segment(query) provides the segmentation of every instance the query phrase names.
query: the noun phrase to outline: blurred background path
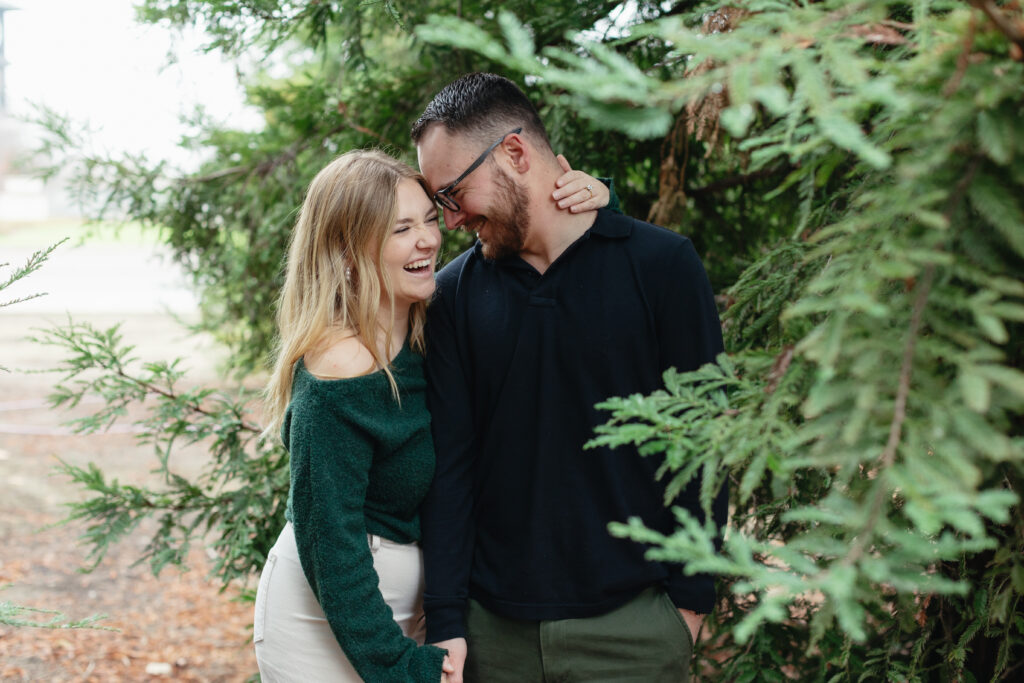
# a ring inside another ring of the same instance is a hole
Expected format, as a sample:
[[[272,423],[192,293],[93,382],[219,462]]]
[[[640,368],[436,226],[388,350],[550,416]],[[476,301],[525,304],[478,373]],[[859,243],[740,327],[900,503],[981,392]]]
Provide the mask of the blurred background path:
[[[51,473],[58,457],[77,464],[92,462],[123,482],[150,482],[153,459],[151,448],[138,444],[129,421],[101,435],[75,436],[63,425],[73,414],[51,410],[45,400],[56,378],[43,372],[61,360],[63,350],[27,341],[33,330],[67,323],[69,317],[104,329],[121,322],[123,335],[143,360],[167,360],[183,356],[190,383],[218,383],[219,351],[211,339],[192,336],[182,324],[197,319],[196,300],[182,274],[157,244],[155,238],[129,226],[118,233],[108,227],[81,241],[85,229],[74,219],[38,223],[0,224],[0,263],[11,264],[0,270],[2,282],[34,252],[71,235],[40,270],[0,294],[0,303],[42,291],[46,296],[0,308],[0,365],[12,370],[0,374],[0,533],[0,602],[58,610],[72,620],[105,613],[110,616],[100,624],[121,630],[54,630],[0,627],[0,679],[7,681],[108,681],[119,680],[244,681],[257,671],[249,642],[251,605],[234,601],[237,591],[218,592],[219,584],[206,578],[211,561],[200,548],[190,557],[191,571],[165,570],[159,579],[151,576],[147,566],[132,566],[148,540],[152,525],[145,525],[114,549],[92,574],[76,571],[86,564],[86,549],[76,544],[83,525],[51,526],[65,515],[64,503],[82,498],[82,492]],[[175,466],[183,473],[193,473],[204,465],[206,454],[200,447],[182,451]]]

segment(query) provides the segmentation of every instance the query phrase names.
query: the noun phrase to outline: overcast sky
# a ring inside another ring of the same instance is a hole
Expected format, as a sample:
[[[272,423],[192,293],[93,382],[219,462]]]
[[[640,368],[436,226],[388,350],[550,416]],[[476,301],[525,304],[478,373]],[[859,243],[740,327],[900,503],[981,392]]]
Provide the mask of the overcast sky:
[[[8,110],[16,116],[30,113],[29,102],[44,103],[78,121],[88,121],[96,131],[96,145],[111,150],[143,151],[159,157],[184,160],[174,146],[186,129],[179,122],[180,115],[190,113],[200,102],[211,116],[249,128],[259,126],[259,118],[242,110],[243,93],[236,81],[234,66],[214,54],[197,54],[200,38],[134,22],[133,0],[4,0],[20,8],[5,13]],[[169,52],[177,55],[177,63],[167,68]]]

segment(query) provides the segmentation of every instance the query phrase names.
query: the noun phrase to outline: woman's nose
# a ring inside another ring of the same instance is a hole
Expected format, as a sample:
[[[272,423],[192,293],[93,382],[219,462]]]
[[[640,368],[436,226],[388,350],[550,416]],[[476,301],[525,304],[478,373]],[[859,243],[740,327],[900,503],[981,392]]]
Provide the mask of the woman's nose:
[[[441,240],[440,231],[436,224],[432,224],[428,223],[421,226],[425,229],[419,231],[417,246],[420,248],[436,248]]]

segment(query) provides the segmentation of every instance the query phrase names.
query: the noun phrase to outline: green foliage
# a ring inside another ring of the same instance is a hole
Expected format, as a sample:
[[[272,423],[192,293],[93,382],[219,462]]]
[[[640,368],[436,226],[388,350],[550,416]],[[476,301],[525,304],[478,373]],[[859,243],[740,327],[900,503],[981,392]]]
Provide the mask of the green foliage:
[[[12,270],[5,280],[0,281],[0,291],[9,287],[16,282],[26,277],[40,268],[54,251],[68,239],[67,238],[44,249],[36,251],[28,258],[25,264]],[[0,308],[37,298],[45,295],[43,292],[5,301],[0,301]],[[0,263],[0,268],[10,267],[10,263]]]
[[[36,117],[47,131],[37,155],[43,174],[66,173],[76,199],[97,219],[131,219],[156,228],[200,291],[204,328],[230,347],[231,362],[241,375],[264,367],[273,342],[274,307],[282,279],[282,261],[298,207],[311,178],[335,156],[353,148],[380,147],[415,165],[408,132],[427,101],[440,87],[468,70],[494,70],[496,63],[422,42],[406,31],[434,12],[452,10],[451,4],[437,1],[399,6],[390,2],[365,3],[361,0],[303,3],[270,0],[258,3],[235,0],[147,0],[138,11],[143,20],[176,26],[198,25],[211,37],[209,47],[233,54],[266,54],[258,70],[246,76],[248,103],[262,112],[265,124],[261,130],[245,133],[213,122],[200,111],[190,120],[195,133],[181,142],[204,160],[197,171],[187,171],[138,155],[113,156],[90,151],[86,134],[65,118],[45,109]],[[627,136],[604,132],[583,121],[568,102],[547,91],[535,91],[538,107],[551,125],[556,150],[565,153],[574,165],[608,177],[633,180],[619,185],[625,205],[651,203],[655,178],[650,161],[658,153],[655,142],[638,149]],[[536,15],[528,30],[534,45],[566,45],[565,31],[594,24],[616,6],[612,2],[568,0],[538,4],[521,0],[504,5],[512,11]],[[471,242],[465,233],[446,234],[445,259],[456,256]],[[490,11],[488,3],[459,3],[464,17],[475,16],[483,23]],[[665,49],[645,43],[635,51],[645,63],[661,58]],[[656,3],[641,3],[641,13],[655,12]]]
[[[801,200],[787,241],[761,241],[764,253],[727,293],[726,336],[732,355],[694,373],[666,373],[666,389],[651,396],[613,399],[602,405],[612,416],[593,444],[636,444],[644,454],[663,458],[669,496],[697,479],[705,507],[718,484],[731,483],[733,518],[720,552],[713,543],[719,533],[678,511],[680,527],[670,536],[656,535],[635,520],[611,527],[616,534],[653,544],[651,558],[686,561],[686,571],[719,573],[726,589],[703,656],[713,679],[1003,680],[1018,676],[1024,651],[1022,588],[1024,533],[1019,501],[1024,488],[1024,374],[1021,370],[1024,273],[1024,143],[1017,131],[1024,104],[1020,38],[1005,35],[988,16],[956,3],[733,3],[751,12],[726,32],[700,31],[700,15],[686,13],[648,25],[628,39],[655,35],[695,67],[682,78],[629,77],[628,66],[583,41],[580,54],[548,50],[532,55],[490,44],[486,54],[568,89],[578,101],[597,100],[602,108],[578,107],[604,125],[621,126],[633,135],[666,133],[677,109],[724,88],[729,97],[720,122],[734,140],[722,148],[745,156],[751,171],[784,162],[789,176],[768,202],[795,187]],[[447,20],[429,39],[483,51],[480,32]],[[500,21],[506,38],[514,19]]]
[[[81,620],[70,621],[62,613],[52,610],[20,606],[7,601],[0,601],[0,625],[24,628],[27,627],[57,629],[77,629],[86,628],[117,631],[118,629],[96,625],[98,621],[105,619],[107,615],[94,615]],[[49,619],[43,620],[24,617],[33,617],[37,615],[49,615]],[[0,586],[1,590],[10,586]]]
[[[47,331],[36,342],[64,347],[70,354],[57,369],[63,376],[50,398],[55,407],[74,407],[86,396],[101,396],[105,405],[101,410],[70,422],[77,434],[99,433],[127,415],[131,406],[145,404],[146,413],[132,422],[139,427],[140,441],[152,445],[157,461],[153,471],[160,479],[159,487],[137,486],[108,479],[94,463],[81,467],[62,461],[57,469],[90,494],[86,500],[68,504],[71,510],[66,522],[85,522],[83,538],[90,546],[91,570],[103,559],[108,548],[135,530],[143,519],[154,516],[159,524],[138,561],[147,561],[155,574],[168,565],[182,566],[192,544],[211,534],[217,557],[213,570],[226,587],[235,578],[246,578],[263,566],[265,555],[283,524],[288,480],[287,455],[280,446],[261,443],[259,428],[249,420],[249,404],[258,397],[254,391],[242,389],[235,395],[207,388],[183,388],[180,361],[141,363],[131,355],[132,347],[123,345],[117,327],[101,331],[90,325],[70,323]],[[201,475],[190,480],[175,471],[173,456],[177,448],[199,443],[211,456]]]
[[[8,601],[0,601],[0,624],[15,627],[64,628],[98,628],[106,630],[117,630],[95,625],[97,621],[105,619],[107,615],[93,615],[82,620],[68,621],[62,613],[52,610],[21,606]],[[0,282],[0,292],[39,269],[49,257],[67,238],[44,249],[34,252],[23,266],[14,269],[6,279]],[[37,298],[46,294],[40,293],[0,302],[0,308]],[[42,614],[51,615],[48,620],[28,619],[23,617]],[[0,365],[0,371],[9,372],[8,368]],[[0,268],[9,267],[9,263],[2,263]],[[0,586],[0,590],[8,589],[10,585]]]
[[[1024,108],[1021,13],[1010,4],[944,0],[768,1],[638,3],[630,20],[611,3],[506,3],[497,15],[484,4],[294,3],[277,0],[148,0],[140,12],[148,21],[201,25],[216,48],[289,53],[295,67],[285,79],[252,74],[248,96],[265,113],[265,129],[243,134],[198,119],[196,136],[185,143],[208,153],[200,171],[186,175],[140,159],[83,158],[77,167],[82,197],[158,227],[202,291],[206,325],[228,342],[243,371],[260,365],[269,347],[281,256],[305,183],[331,156],[352,147],[383,145],[410,161],[406,129],[435,90],[465,70],[499,70],[522,77],[552,132],[554,145],[579,167],[614,177],[628,213],[651,216],[693,238],[722,297],[727,350],[717,364],[691,373],[667,373],[660,393],[608,400],[609,421],[594,443],[636,444],[646,456],[660,458],[670,495],[695,481],[705,505],[722,482],[731,485],[731,524],[723,534],[680,512],[677,532],[664,537],[626,519],[612,533],[651,544],[650,555],[720,575],[720,603],[698,652],[704,676],[711,680],[1013,680],[1024,666],[1024,371],[1024,136],[1018,131]],[[241,399],[201,389],[180,390],[177,364],[131,366],[115,335],[72,325],[50,337],[73,351],[57,400],[71,404],[90,391],[107,397],[107,408],[78,426],[99,429],[144,397],[160,397],[145,424],[166,486],[157,492],[110,482],[95,468],[65,470],[95,495],[74,509],[98,553],[144,516],[160,516],[162,526],[145,553],[154,569],[180,561],[189,542],[213,528],[223,580],[257,569],[278,528],[287,479],[284,454],[258,446]],[[171,474],[172,447],[183,440],[210,444],[213,463],[197,483]],[[67,123],[51,119],[52,153],[71,136]],[[448,236],[449,257],[466,245],[463,238]]]
[[[355,147],[381,147],[413,163],[407,131],[435,90],[467,70],[499,68],[492,62],[422,42],[405,29],[450,6],[438,1],[400,7],[391,3],[335,2],[305,3],[222,0],[147,0],[138,7],[141,20],[173,26],[196,25],[210,37],[209,47],[234,55],[261,54],[260,67],[245,76],[249,104],[263,112],[264,128],[246,133],[210,120],[199,110],[191,121],[193,133],[181,143],[203,159],[199,168],[191,172],[137,155],[110,156],[90,150],[87,131],[53,111],[41,110],[36,118],[47,132],[37,152],[42,176],[65,173],[79,202],[97,219],[136,221],[157,230],[201,293],[201,326],[227,345],[235,374],[242,380],[264,367],[272,346],[275,304],[281,281],[281,265],[294,219],[309,180],[334,156]],[[84,488],[90,497],[71,507],[70,519],[84,524],[94,563],[147,516],[160,522],[142,557],[155,571],[183,562],[189,547],[209,532],[218,553],[216,573],[226,583],[260,567],[281,526],[288,479],[286,456],[278,448],[256,442],[257,428],[245,415],[252,396],[185,388],[180,363],[144,363],[131,358],[114,331],[69,324],[48,333],[42,341],[66,347],[65,378],[53,397],[56,406],[73,406],[87,395],[102,397],[106,408],[74,423],[83,433],[105,428],[117,420],[134,420],[153,447],[162,488],[134,486],[108,480],[99,467],[62,464],[61,471]],[[638,147],[626,136],[591,127],[554,93],[534,90],[539,108],[551,126],[554,145],[578,166],[625,180],[618,193],[627,202],[651,202],[657,143]],[[535,15],[528,29],[535,46],[566,45],[566,30],[598,24],[616,6],[609,2],[562,0],[552,3],[512,2],[508,9]],[[211,464],[197,480],[173,472],[174,448],[196,442],[211,450]],[[632,53],[639,62],[654,65],[665,55],[665,47],[647,40]],[[447,233],[442,259],[454,257],[470,243],[470,235]],[[486,3],[460,3],[460,14],[486,23],[491,11]],[[657,2],[638,3],[636,22],[659,13]]]

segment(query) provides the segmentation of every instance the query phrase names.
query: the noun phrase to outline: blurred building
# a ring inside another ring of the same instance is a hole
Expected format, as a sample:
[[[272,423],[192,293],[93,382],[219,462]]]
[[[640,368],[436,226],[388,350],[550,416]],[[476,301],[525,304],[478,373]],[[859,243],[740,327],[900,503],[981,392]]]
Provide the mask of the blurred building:
[[[5,68],[7,64],[5,57],[5,43],[4,16],[5,12],[17,8],[0,1],[0,112],[6,111],[6,91]]]
[[[46,221],[51,218],[75,215],[59,180],[46,183],[30,174],[23,166],[24,159],[37,140],[32,126],[12,115],[11,106],[11,94],[7,89],[7,73],[9,68],[17,68],[17,64],[8,63],[5,46],[7,32],[5,18],[6,13],[20,9],[14,5],[0,0],[0,222]]]

